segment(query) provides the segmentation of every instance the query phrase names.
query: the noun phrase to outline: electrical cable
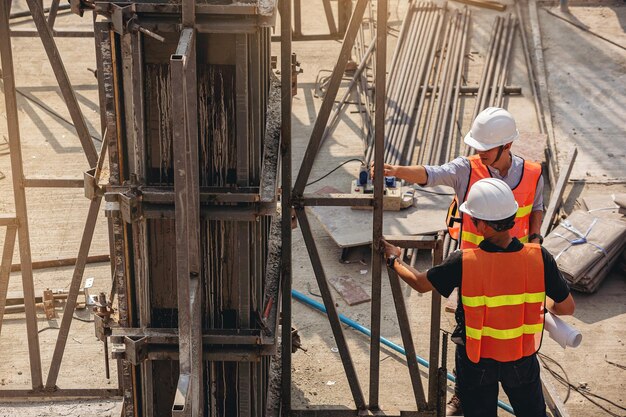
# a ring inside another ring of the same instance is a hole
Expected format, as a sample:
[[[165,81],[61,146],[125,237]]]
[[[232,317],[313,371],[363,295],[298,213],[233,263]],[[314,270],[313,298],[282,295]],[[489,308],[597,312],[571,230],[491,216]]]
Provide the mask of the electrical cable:
[[[445,193],[432,191],[426,190],[420,187],[416,187],[418,186],[414,187],[415,191],[418,191],[431,194],[446,196],[453,196],[456,194],[454,193]]]
[[[306,184],[306,186],[308,186],[318,182],[327,177],[335,171],[340,168],[344,165],[350,162],[354,162],[356,161],[360,162],[364,165],[364,161],[358,158],[352,158],[342,163],[330,171],[326,174],[319,178]]]
[[[580,386],[573,385],[570,381],[563,367],[555,360],[542,353],[538,353],[538,356],[544,368],[554,377],[556,381],[568,388],[568,393],[564,402],[569,398],[569,394],[572,389],[581,395],[590,402],[607,413],[609,415],[613,417],[623,417],[625,416],[615,413],[591,398],[592,397],[604,401],[621,410],[626,411],[626,408],[602,396],[595,394]],[[563,373],[563,376],[550,367],[546,362],[550,362],[555,364],[560,368]]]
[[[38,333],[41,333],[47,330],[58,330],[61,328],[59,327],[48,326],[38,330]]]
[[[80,321],[88,323],[91,323],[95,321],[92,319],[84,319],[79,317],[74,314],[73,313],[73,318]]]

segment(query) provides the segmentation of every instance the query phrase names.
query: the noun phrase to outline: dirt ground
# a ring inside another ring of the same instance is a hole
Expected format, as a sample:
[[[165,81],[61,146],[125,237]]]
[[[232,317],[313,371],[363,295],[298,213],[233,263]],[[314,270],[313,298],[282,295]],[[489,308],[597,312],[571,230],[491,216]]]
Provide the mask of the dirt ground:
[[[626,7],[621,3],[598,2],[570,3],[571,19],[589,27],[586,32],[547,13],[555,6],[539,4],[539,23],[541,28],[551,110],[559,159],[562,164],[574,144],[579,147],[579,156],[565,195],[567,212],[577,207],[585,196],[626,192],[624,159],[626,124],[624,114],[626,52],[594,35],[590,31],[626,46]],[[625,406],[626,325],[626,281],[623,273],[612,273],[595,295],[574,294],[578,311],[565,320],[582,331],[584,343],[576,350],[564,350],[546,337],[541,351],[564,366],[571,383]],[[297,408],[329,405],[353,408],[350,392],[328,321],[320,314],[294,300],[293,319],[307,352],[300,351],[293,356],[293,406]],[[87,165],[72,127],[20,96],[18,100],[26,176],[81,177]],[[81,190],[30,189],[27,194],[33,261],[76,256],[88,205]],[[298,94],[294,99],[293,125],[294,179],[303,156],[321,101],[314,96],[317,77],[332,69],[340,47],[339,42],[295,42],[293,47],[305,72],[299,76]],[[93,324],[74,320],[58,382],[61,387],[110,387],[116,383],[115,368],[109,382],[104,377],[103,348],[93,335]],[[13,48],[18,88],[70,119],[40,43],[37,39],[14,38]],[[92,39],[56,39],[80,101],[93,135],[100,136],[96,80],[86,68],[96,68]],[[31,386],[23,315],[18,314],[4,320],[0,344],[0,389],[23,389]],[[370,256],[368,247],[350,250],[347,263],[340,263],[341,251],[313,215],[309,216],[315,239],[328,276],[348,275],[369,293],[371,282]],[[0,403],[0,416],[119,416],[119,400],[98,401]],[[405,360],[402,356],[384,347],[381,353],[381,405],[386,411],[415,409]],[[310,178],[317,179],[344,161],[360,155],[359,117],[350,113],[321,149]],[[510,84],[522,86],[524,95],[510,99],[509,108],[525,132],[537,132],[538,128],[518,39]],[[418,355],[428,357],[430,295],[420,295],[403,286]],[[294,232],[293,288],[318,301],[318,289],[306,251],[299,229]],[[362,389],[367,397],[369,366],[369,338],[344,327]],[[477,59],[469,65],[479,68],[495,12],[473,8],[472,56]],[[7,135],[5,123],[0,123],[0,171],[7,176],[0,181],[0,213],[12,213],[13,206],[9,159],[1,140]],[[387,277],[383,275],[382,336],[402,344]],[[72,267],[36,271],[34,277],[37,294],[47,288],[67,288],[72,275]],[[349,307],[337,292],[333,293],[340,313],[368,327],[370,322],[370,303]],[[566,402],[571,415],[578,417],[608,415],[574,391]],[[358,164],[348,164],[306,192],[328,185],[344,190],[357,172]],[[98,264],[88,266],[84,277],[94,277],[96,290],[110,289],[110,265]],[[56,339],[55,329],[40,332],[44,381]],[[109,252],[105,216],[100,217],[90,254],[101,254]],[[58,18],[58,27],[88,27],[91,19],[67,15]],[[407,2],[391,0],[390,22],[398,27]],[[304,19],[303,32],[318,33],[327,30],[323,19]],[[9,291],[21,291],[20,273],[12,273]],[[306,17],[322,9],[316,2],[303,2]],[[453,315],[442,313],[442,329],[453,329]],[[40,317],[39,328],[57,327],[61,318],[49,322]],[[430,264],[427,254],[418,263],[422,269]],[[0,100],[0,119],[5,119],[4,100]],[[447,364],[452,369],[453,351],[450,345]],[[563,399],[568,391],[556,384]],[[25,8],[20,0],[13,11]],[[609,405],[618,416],[625,413]],[[449,2],[448,7],[460,7],[457,3]],[[13,263],[20,262],[16,252]]]

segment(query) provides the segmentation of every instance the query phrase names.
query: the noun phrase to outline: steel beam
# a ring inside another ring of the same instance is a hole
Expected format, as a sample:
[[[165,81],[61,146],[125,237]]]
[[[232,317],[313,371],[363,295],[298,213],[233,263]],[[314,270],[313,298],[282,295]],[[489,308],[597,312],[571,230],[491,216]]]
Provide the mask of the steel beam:
[[[22,270],[22,283],[24,294],[27,334],[31,375],[31,383],[34,390],[41,389],[43,384],[37,320],[35,304],[35,299],[29,231],[25,190],[23,184],[24,172],[20,138],[17,103],[11,40],[9,32],[9,2],[0,0],[0,53],[8,130],[11,165],[16,216],[18,223],[18,232],[20,259],[24,266]]]
[[[45,390],[0,390],[0,396],[3,402],[17,402],[32,401],[35,397],[38,401],[57,400],[62,400],[67,401],[75,399],[85,400],[88,399],[95,399],[116,398],[121,396],[120,389],[66,389],[60,388],[53,391]]]
[[[291,351],[292,339],[291,331],[292,317],[292,301],[291,297],[292,281],[292,241],[291,218],[292,172],[292,141],[292,82],[291,59],[292,53],[291,2],[283,0],[280,7],[281,27],[281,118],[281,185],[282,189],[281,200],[281,243],[282,247],[281,260],[282,265],[281,294],[282,321],[281,338],[281,406],[285,413],[289,414],[291,407],[291,389],[292,377],[291,373],[292,357]]]
[[[372,244],[372,283],[371,330],[372,334],[370,344],[370,370],[369,409],[379,409],[379,377],[380,355],[381,287],[381,257],[378,252],[379,244],[383,231],[383,199],[384,185],[383,170],[384,160],[386,81],[387,35],[387,14],[388,4],[387,0],[377,0],[376,62],[375,88],[376,94],[375,102],[374,149],[375,176],[374,183],[374,202]]]
[[[249,182],[249,126],[248,122],[249,114],[248,61],[248,36],[244,34],[239,34],[235,36],[235,48],[236,60],[235,73],[236,71],[235,82],[236,95],[235,99],[236,121],[236,140],[237,162],[237,184],[240,186],[247,186]]]
[[[425,410],[427,406],[418,365],[416,350],[413,341],[411,329],[403,294],[400,284],[398,275],[395,271],[388,268],[387,272],[389,276],[390,285],[395,306],[400,330],[404,348],[414,396],[416,402],[417,410]]]
[[[97,197],[91,201],[84,229],[73,275],[70,285],[69,293],[63,313],[62,321],[60,327],[46,383],[46,389],[55,389],[63,355],[68,337],[81,284],[94,231],[96,225],[101,201],[101,197]]]
[[[61,30],[59,31],[55,30],[50,33],[53,39],[54,37],[69,38],[90,38],[94,36],[94,33],[91,31],[79,31]],[[27,37],[36,38],[40,37],[40,32],[33,30],[11,30],[10,33],[12,37]]]
[[[439,375],[438,371],[440,336],[441,306],[441,295],[436,291],[432,290],[431,313],[430,344],[429,362],[428,403],[428,410],[435,410],[437,406],[441,401],[438,401],[438,379]],[[433,266],[439,265],[443,260],[443,232],[439,231],[435,244],[433,248]]]
[[[98,155],[85,120],[82,113],[69,79],[59,52],[56,46],[52,32],[45,19],[40,3],[36,0],[27,0],[28,5],[34,22],[36,26],[58,83],[84,151],[90,166],[94,167],[97,162]]]
[[[199,205],[198,188],[199,182],[198,159],[197,102],[196,82],[195,29],[185,28],[181,33],[176,53],[170,58],[170,70],[172,93],[172,123],[174,136],[173,140],[176,202],[175,206],[176,220],[176,255],[177,269],[180,372],[176,396],[172,410],[173,415],[180,416],[200,417],[203,409],[203,367],[201,333],[202,332],[201,311],[199,221]]]
[[[47,23],[51,30],[53,30],[55,21],[56,19],[59,8],[60,0],[52,0],[51,6],[50,6],[49,10]]]
[[[354,41],[362,21],[363,16],[369,0],[358,0],[357,4],[347,29],[338,59],[330,79],[326,94],[323,101],[313,128],[305,154],[293,190],[294,195],[301,195],[304,191],[307,182],[325,130],[328,122],[329,117],[341,83],[347,62],[350,58]]]
[[[10,273],[10,266],[12,261],[17,231],[17,226],[13,225],[8,225],[5,236],[2,256],[0,266],[0,332],[1,332],[6,304]]]
[[[358,409],[363,410],[366,406],[364,398],[345,337],[325,273],[306,214],[304,209],[296,209],[296,213],[300,227],[305,243],[313,268],[316,279],[324,302],[335,341],[337,344],[345,372],[352,394],[354,402]]]
[[[25,187],[30,188],[84,188],[85,184],[84,179],[62,178],[24,178],[23,182]]]

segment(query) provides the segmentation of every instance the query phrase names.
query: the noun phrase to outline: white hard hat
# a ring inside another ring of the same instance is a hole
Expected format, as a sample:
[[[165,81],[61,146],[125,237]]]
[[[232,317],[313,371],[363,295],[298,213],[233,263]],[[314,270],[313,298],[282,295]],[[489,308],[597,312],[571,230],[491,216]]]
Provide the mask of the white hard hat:
[[[471,129],[464,138],[464,143],[480,152],[489,150],[494,148],[511,142],[517,139],[519,135],[514,118],[507,110],[501,108],[489,107],[479,113],[473,123]]]
[[[460,211],[469,215],[474,218],[489,221],[498,221],[507,219],[517,213],[518,205],[510,188],[504,181],[494,178],[486,178],[478,181],[470,188],[467,199],[459,208]]]

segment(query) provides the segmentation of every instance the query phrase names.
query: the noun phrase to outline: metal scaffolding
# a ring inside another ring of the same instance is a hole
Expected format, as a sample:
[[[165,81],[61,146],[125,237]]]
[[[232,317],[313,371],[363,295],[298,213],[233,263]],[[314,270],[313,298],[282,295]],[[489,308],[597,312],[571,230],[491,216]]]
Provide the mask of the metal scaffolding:
[[[31,16],[38,30],[31,36],[38,36],[41,40],[75,127],[89,165],[94,168],[87,172],[85,181],[71,179],[25,178],[18,117],[18,111],[11,42],[12,36],[21,36],[10,30],[10,1],[0,2],[0,53],[2,60],[2,76],[6,106],[16,216],[3,216],[0,224],[7,227],[0,273],[0,325],[4,316],[12,257],[16,236],[19,240],[20,266],[24,296],[23,300],[26,319],[32,390],[9,389],[0,391],[0,398],[24,398],[28,397],[63,398],[89,397],[96,398],[119,396],[121,392],[118,388],[87,388],[73,389],[59,388],[56,384],[85,267],[90,259],[88,255],[100,205],[101,195],[96,188],[104,159],[103,151],[98,155],[54,40],[53,28],[59,1],[53,2],[47,22],[41,3],[35,0],[27,0]],[[27,187],[83,188],[91,202],[77,258],[71,260],[71,265],[75,265],[62,320],[46,380],[44,385],[35,303],[36,299],[32,271],[36,267],[48,267],[65,263],[69,260],[33,262],[31,254],[26,194]]]
[[[321,195],[308,195],[304,193],[306,184],[326,129],[338,90],[369,0],[357,0],[352,16],[346,30],[338,60],[328,83],[326,93],[313,128],[303,160],[290,196],[303,236],[350,388],[356,410],[318,408],[296,409],[291,408],[291,350],[283,348],[290,345],[290,336],[287,332],[291,325],[290,269],[284,267],[283,287],[283,304],[282,397],[283,407],[291,416],[356,416],[364,412],[380,410],[379,385],[382,256],[377,245],[382,236],[383,192],[383,165],[385,133],[386,62],[387,46],[387,0],[378,0],[376,4],[376,54],[374,146],[375,178],[373,195],[358,196],[337,194]],[[369,206],[373,207],[372,256],[372,291],[369,400],[363,393],[330,289],[305,210],[306,206]],[[406,352],[416,405],[416,410],[405,412],[401,415],[426,416],[445,415],[445,386],[446,382],[445,357],[438,368],[439,354],[441,297],[434,293],[431,312],[429,385],[427,395],[423,390],[415,356],[410,327],[397,277],[391,271],[389,275]],[[434,264],[440,263],[443,256],[443,235],[416,237],[387,236],[388,241],[405,247],[432,250]],[[290,17],[289,1],[282,4],[281,20],[283,27],[289,27]],[[290,126],[283,125],[283,144],[289,143]],[[284,41],[289,34],[283,31],[283,56],[291,48]],[[290,265],[290,253],[286,250],[283,254],[283,266]],[[283,229],[284,242],[291,239],[289,230]],[[283,194],[291,179],[283,179]],[[283,87],[288,82],[283,78]]]
[[[387,0],[376,1],[376,34],[367,54],[375,53],[375,96],[373,160],[375,168],[374,195],[305,194],[305,187],[325,133],[337,93],[370,0],[339,0],[337,26],[328,0],[322,0],[330,34],[302,34],[301,0],[280,1],[281,80],[272,74],[270,45],[277,6],[276,0],[260,0],[228,3],[183,1],[177,4],[145,1],[134,3],[71,1],[72,12],[82,15],[86,9],[94,12],[93,32],[54,31],[60,0],[54,0],[46,18],[39,0],[27,0],[37,32],[9,30],[9,1],[0,1],[0,42],[16,215],[0,217],[0,226],[7,227],[0,270],[0,327],[16,237],[19,242],[32,386],[32,390],[0,390],[0,397],[124,397],[124,417],[225,415],[254,416],[272,415],[295,416],[355,416],[382,409],[379,396],[382,258],[377,244],[383,236],[383,170],[387,89]],[[11,47],[12,36],[38,36],[42,40],[91,169],[84,174],[84,181],[24,178]],[[83,186],[90,206],[49,371],[44,384],[37,328],[25,188],[30,187]],[[306,206],[368,206],[373,208],[371,332],[368,391],[364,392],[357,374],[306,212]],[[291,402],[292,209],[298,219],[356,409],[294,409]],[[113,290],[109,296],[101,295],[95,318],[96,334],[117,361],[119,389],[61,389],[56,384],[102,198],[110,232]],[[343,43],[296,179],[292,183],[292,41],[343,37]],[[416,406],[401,416],[445,416],[446,378],[446,338],[440,335],[441,296],[432,293],[428,389],[421,382],[410,325],[397,276],[388,270]],[[54,41],[58,36],[93,36],[95,40],[103,145],[97,153]],[[431,250],[434,266],[444,259],[443,234],[432,236],[384,236],[389,242],[408,249]],[[270,379],[270,360],[277,354],[279,330],[281,334],[280,378]],[[100,187],[99,180],[106,157],[110,168],[109,184]],[[465,37],[459,29],[456,49],[459,63],[465,49]],[[271,384],[279,385],[279,398],[266,398]],[[115,295],[119,311],[118,321],[112,319],[111,304]],[[459,95],[459,75],[446,88]],[[510,20],[506,39],[512,39],[515,24]],[[494,86],[504,92],[504,74]],[[406,101],[414,102],[418,97],[416,89]]]

